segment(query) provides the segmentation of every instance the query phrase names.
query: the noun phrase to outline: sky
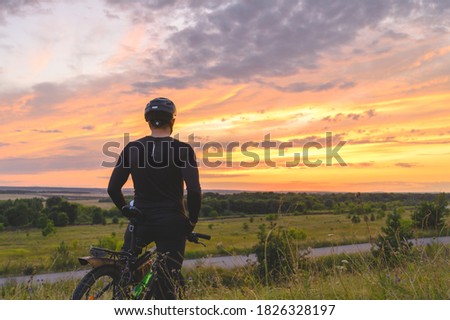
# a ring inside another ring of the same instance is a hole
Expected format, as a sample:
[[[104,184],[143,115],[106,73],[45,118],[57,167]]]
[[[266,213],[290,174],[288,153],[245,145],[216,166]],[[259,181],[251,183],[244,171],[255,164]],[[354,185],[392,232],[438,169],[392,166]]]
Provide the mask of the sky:
[[[365,192],[374,191],[403,192],[450,192],[450,107],[450,1],[388,0],[305,0],[301,1],[269,0],[232,1],[228,0],[140,0],[132,1],[110,0],[0,0],[0,186],[107,187],[112,164],[126,142],[150,134],[143,113],[146,103],[156,97],[169,97],[179,109],[173,135],[186,142],[190,137],[199,144],[195,149],[199,163],[202,189],[239,190]]]

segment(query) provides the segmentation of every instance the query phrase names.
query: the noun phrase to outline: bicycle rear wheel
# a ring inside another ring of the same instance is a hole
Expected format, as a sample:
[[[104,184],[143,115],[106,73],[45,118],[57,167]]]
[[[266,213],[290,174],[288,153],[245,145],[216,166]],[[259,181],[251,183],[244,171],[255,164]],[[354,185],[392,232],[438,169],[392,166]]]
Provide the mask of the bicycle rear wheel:
[[[127,292],[120,285],[120,279],[121,275],[120,268],[112,265],[106,265],[94,269],[85,275],[75,289],[72,296],[72,300],[118,300],[127,299]]]

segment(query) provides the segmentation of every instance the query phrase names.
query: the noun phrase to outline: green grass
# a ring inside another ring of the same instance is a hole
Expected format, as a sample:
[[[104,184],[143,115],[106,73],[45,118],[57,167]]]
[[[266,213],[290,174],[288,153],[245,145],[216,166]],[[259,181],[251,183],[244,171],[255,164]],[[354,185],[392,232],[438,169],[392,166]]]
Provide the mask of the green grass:
[[[380,299],[427,299],[434,300],[441,299],[450,300],[450,246],[435,245],[422,248],[417,248],[410,257],[403,258],[393,267],[388,267],[375,263],[371,254],[361,255],[337,256],[308,260],[285,281],[280,281],[271,285],[264,285],[255,268],[251,267],[230,270],[198,268],[184,274],[187,281],[187,299],[283,299],[297,300],[302,299],[367,299],[371,300]],[[27,284],[17,285],[11,284],[0,288],[0,299],[69,299],[78,281],[70,280],[52,284]]]
[[[117,249],[121,246],[125,224],[94,225],[70,226],[58,228],[56,233],[43,238],[40,230],[34,229],[0,232],[0,276],[28,273],[32,267],[37,272],[44,272],[56,270],[51,257],[57,247],[63,240],[68,246],[73,262],[70,269],[78,268],[75,257],[88,255],[90,245],[94,245],[102,238],[110,237],[112,233],[116,233]],[[301,244],[312,247],[366,242],[376,238],[385,221],[381,220],[365,223],[354,224],[344,215],[323,214],[317,215],[282,216],[274,222],[278,225],[305,231],[307,237]],[[187,243],[186,259],[213,255],[236,254],[251,252],[253,247],[257,242],[258,225],[265,224],[269,228],[270,222],[265,220],[265,216],[253,216],[253,222],[250,222],[250,217],[246,217],[200,221],[195,231],[213,235],[211,241],[205,241],[207,247]],[[248,229],[244,230],[244,223],[248,224]],[[449,235],[447,231],[440,234],[441,235]],[[410,213],[405,213],[406,218]]]

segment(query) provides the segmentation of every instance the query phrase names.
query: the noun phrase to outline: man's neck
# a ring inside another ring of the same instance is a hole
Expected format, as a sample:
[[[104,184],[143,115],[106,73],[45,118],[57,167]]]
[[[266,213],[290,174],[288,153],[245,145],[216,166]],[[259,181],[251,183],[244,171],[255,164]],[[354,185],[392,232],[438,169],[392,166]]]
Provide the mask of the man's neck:
[[[171,133],[170,134],[170,129],[152,129],[151,132],[151,136],[154,137],[169,137]]]

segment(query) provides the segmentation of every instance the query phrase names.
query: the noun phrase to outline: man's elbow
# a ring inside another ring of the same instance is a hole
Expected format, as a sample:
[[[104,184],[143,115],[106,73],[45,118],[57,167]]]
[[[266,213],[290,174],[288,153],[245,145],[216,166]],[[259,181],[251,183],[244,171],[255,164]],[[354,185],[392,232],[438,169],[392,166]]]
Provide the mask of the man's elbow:
[[[107,191],[108,195],[112,198],[113,197],[119,192],[120,192],[120,189],[116,188],[117,187],[108,186]]]

